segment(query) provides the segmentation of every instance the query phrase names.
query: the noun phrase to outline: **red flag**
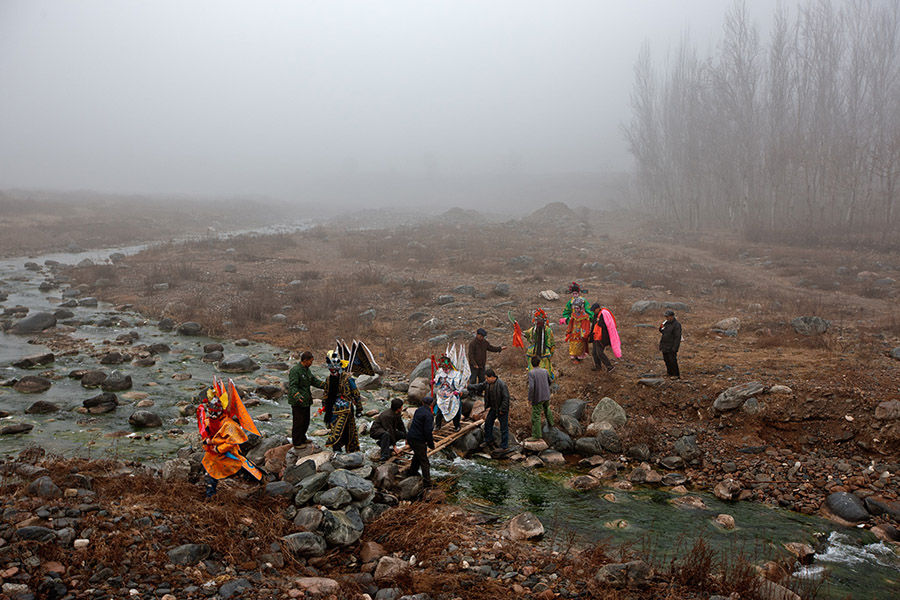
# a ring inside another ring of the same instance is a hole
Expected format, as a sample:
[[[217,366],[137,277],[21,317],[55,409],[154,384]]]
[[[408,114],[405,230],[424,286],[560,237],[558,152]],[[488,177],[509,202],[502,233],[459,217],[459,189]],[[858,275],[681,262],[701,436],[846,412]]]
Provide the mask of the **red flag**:
[[[525,347],[524,343],[523,334],[520,326],[517,321],[514,324],[514,329],[512,346],[524,349]]]

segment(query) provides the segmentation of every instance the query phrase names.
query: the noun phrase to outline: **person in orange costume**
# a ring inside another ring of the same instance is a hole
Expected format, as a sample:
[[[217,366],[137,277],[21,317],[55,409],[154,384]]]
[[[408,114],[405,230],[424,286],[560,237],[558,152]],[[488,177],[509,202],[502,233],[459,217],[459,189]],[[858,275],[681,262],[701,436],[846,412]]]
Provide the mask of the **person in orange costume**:
[[[587,340],[591,331],[591,316],[586,312],[583,298],[576,298],[573,304],[573,311],[568,322],[566,338],[569,344],[569,353],[572,361],[577,363],[588,357],[588,351]]]
[[[260,469],[240,453],[240,445],[248,440],[248,436],[239,424],[226,414],[221,400],[210,389],[206,403],[207,431],[209,435],[203,439],[205,454],[202,460],[202,464],[206,472],[205,483],[205,494],[207,498],[215,495],[219,480],[232,476],[240,472],[258,482],[263,481],[263,474]]]

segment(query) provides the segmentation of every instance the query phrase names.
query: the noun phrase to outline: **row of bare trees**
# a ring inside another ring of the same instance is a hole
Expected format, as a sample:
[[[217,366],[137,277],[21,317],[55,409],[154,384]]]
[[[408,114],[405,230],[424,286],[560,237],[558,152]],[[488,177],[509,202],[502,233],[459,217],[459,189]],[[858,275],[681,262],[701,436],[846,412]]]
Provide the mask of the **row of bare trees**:
[[[632,121],[625,129],[636,162],[638,188],[646,205],[662,210],[683,228],[727,226],[743,230],[749,237],[792,236],[811,238],[828,235],[890,240],[900,231],[897,196],[900,189],[900,3],[895,0],[849,0],[836,7],[826,0],[812,0],[790,15],[782,10],[776,15],[767,44],[763,44],[742,3],[735,3],[725,17],[724,36],[712,57],[701,58],[686,35],[664,70],[658,72],[646,45],[636,63]]]

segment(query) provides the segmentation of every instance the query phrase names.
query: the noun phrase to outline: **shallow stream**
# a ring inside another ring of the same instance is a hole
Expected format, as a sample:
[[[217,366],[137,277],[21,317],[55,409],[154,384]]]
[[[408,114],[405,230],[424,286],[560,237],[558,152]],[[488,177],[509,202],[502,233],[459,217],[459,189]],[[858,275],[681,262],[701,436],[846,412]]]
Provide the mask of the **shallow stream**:
[[[666,564],[675,555],[688,551],[700,535],[718,552],[761,560],[787,555],[782,543],[802,542],[821,547],[813,565],[794,574],[799,578],[816,579],[828,575],[818,598],[900,598],[900,558],[894,549],[878,541],[867,531],[840,527],[826,520],[752,503],[725,503],[710,495],[698,494],[706,509],[678,508],[669,501],[676,495],[653,488],[625,492],[606,488],[576,493],[562,485],[574,472],[529,470],[520,465],[481,460],[435,460],[436,475],[453,475],[453,496],[463,505],[489,515],[507,517],[527,509],[540,517],[557,549],[564,550],[573,541],[597,541],[651,555],[658,564]],[[225,346],[225,354],[249,354],[261,367],[250,375],[232,376],[236,384],[255,389],[257,378],[285,381],[288,373],[276,363],[292,363],[290,352],[251,340],[249,347],[235,347],[234,342],[163,332],[139,313],[120,312],[101,302],[97,307],[72,307],[77,320],[88,322],[114,318],[115,326],[82,325],[71,335],[101,349],[117,350],[119,346],[102,344],[124,333],[137,332],[136,344],[166,343],[172,352],[157,355],[154,367],[106,366],[86,353],[57,357],[54,363],[28,370],[10,366],[21,357],[45,352],[47,348],[27,343],[30,337],[0,333],[0,380],[51,371],[55,379],[50,390],[40,394],[21,394],[8,387],[0,387],[0,410],[11,413],[0,426],[19,421],[35,425],[31,433],[0,436],[0,455],[13,455],[34,443],[60,455],[160,461],[188,443],[196,429],[192,415],[179,425],[179,406],[210,383],[216,367],[201,360],[204,345],[215,340]],[[145,393],[164,422],[162,429],[135,431],[127,422],[138,400],[127,400],[128,393],[118,393],[121,405],[112,413],[93,416],[74,412],[84,400],[101,392],[82,388],[78,380],[66,377],[72,369],[117,369],[133,377],[133,392]],[[9,295],[0,307],[28,306],[30,313],[55,310],[61,301],[59,289],[43,292],[38,288],[50,273],[26,270],[24,263],[53,260],[72,265],[87,257],[102,263],[112,252],[135,253],[145,246],[78,253],[0,260],[0,291]],[[279,402],[264,400],[249,409],[262,433],[288,435],[291,412],[284,398]],[[62,410],[44,415],[26,415],[23,411],[38,399],[53,402]],[[386,405],[387,391],[364,392],[366,408],[380,410]],[[729,532],[715,524],[714,517],[723,512],[734,517],[737,527]],[[311,431],[323,427],[321,417],[314,417]],[[364,450],[372,447],[374,441],[362,435]],[[266,412],[272,420],[258,420]]]

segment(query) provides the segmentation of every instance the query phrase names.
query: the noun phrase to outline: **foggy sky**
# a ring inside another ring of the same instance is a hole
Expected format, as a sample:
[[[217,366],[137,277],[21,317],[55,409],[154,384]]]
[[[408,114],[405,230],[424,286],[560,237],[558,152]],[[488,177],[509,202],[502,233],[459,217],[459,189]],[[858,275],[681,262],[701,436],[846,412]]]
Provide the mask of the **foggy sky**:
[[[217,1],[80,1],[0,0],[0,188],[83,189],[117,192],[206,194],[265,194],[287,199],[301,196],[311,181],[340,181],[373,174],[385,178],[584,173],[627,169],[631,164],[619,125],[628,120],[633,66],[642,42],[649,40],[655,56],[663,57],[688,28],[701,50],[718,38],[728,3],[721,0],[499,1],[258,2]],[[748,7],[757,20],[769,21],[777,0],[751,0]]]

